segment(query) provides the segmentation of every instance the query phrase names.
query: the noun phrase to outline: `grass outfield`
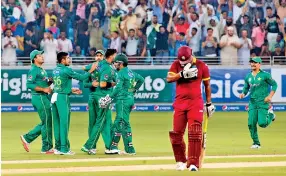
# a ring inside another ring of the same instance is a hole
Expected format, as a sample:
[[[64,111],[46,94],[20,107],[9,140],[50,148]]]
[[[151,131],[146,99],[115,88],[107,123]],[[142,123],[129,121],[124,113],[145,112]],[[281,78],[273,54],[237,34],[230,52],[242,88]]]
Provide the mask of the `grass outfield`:
[[[49,175],[58,176],[83,176],[96,175],[113,176],[118,175],[131,176],[135,175],[139,176],[152,175],[168,176],[180,174],[181,175],[190,175],[191,173],[187,171],[180,172],[172,170],[153,170],[145,169],[142,171],[117,171],[111,168],[118,166],[131,168],[144,166],[149,168],[150,166],[159,167],[162,165],[170,165],[169,169],[173,169],[174,160],[169,157],[172,156],[172,151],[168,136],[168,132],[172,127],[172,112],[132,112],[131,123],[133,128],[134,144],[137,154],[135,157],[118,155],[114,156],[104,155],[104,146],[101,137],[98,144],[98,154],[91,156],[81,152],[80,149],[87,138],[87,133],[88,113],[84,112],[73,112],[71,117],[70,138],[72,149],[77,154],[72,156],[44,155],[40,154],[41,142],[41,137],[31,144],[29,153],[25,152],[20,141],[19,136],[27,132],[40,122],[39,118],[36,113],[2,113],[2,161],[13,161],[14,164],[2,164],[2,172],[9,173],[4,175],[17,175],[16,173],[22,173],[18,175],[41,176]],[[217,112],[209,122],[207,150],[207,156],[240,155],[259,155],[284,154],[283,156],[269,157],[258,156],[248,158],[243,156],[239,157],[217,158],[205,158],[206,165],[223,163],[228,164],[232,164],[240,163],[246,166],[255,167],[258,163],[273,162],[286,162],[285,150],[286,142],[285,136],[286,132],[286,112],[281,112],[277,113],[277,120],[266,129],[259,128],[259,134],[262,145],[262,149],[254,150],[248,149],[252,143],[249,134],[247,124],[247,112]],[[204,176],[208,175],[217,176],[251,176],[266,175],[277,176],[286,175],[286,166],[282,167],[278,165],[270,167],[263,167],[260,165],[256,168],[207,168],[203,168],[195,175]],[[119,158],[150,157],[152,156],[170,156],[165,159],[148,160],[139,158],[135,161],[115,161],[111,160],[103,161],[81,161],[70,162],[64,161],[58,164],[57,160],[62,159],[74,159]],[[79,169],[82,167],[99,167],[110,168],[109,171],[90,172],[87,168],[77,173],[65,171],[68,169]],[[29,163],[15,164],[14,160],[50,160],[56,160],[50,163]],[[39,171],[45,169],[53,171],[60,169],[65,173],[49,173]],[[30,168],[35,173],[28,173]],[[120,148],[124,148],[121,142]],[[255,165],[249,165],[253,161]],[[18,172],[16,172],[20,169],[25,169]]]
[[[249,148],[252,143],[249,134],[247,124],[247,112],[217,112],[209,122],[207,150],[207,155],[231,155],[254,154],[286,154],[285,145],[286,147],[286,137],[285,139],[286,130],[285,126],[286,122],[286,112],[277,112],[277,120],[266,129],[259,128],[259,136],[263,147],[259,150],[250,150]],[[87,138],[87,133],[88,113],[84,112],[73,112],[71,117],[70,138],[71,146],[72,150],[76,152],[76,156],[68,156],[40,155],[41,138],[39,138],[31,144],[31,152],[27,153],[23,149],[20,141],[19,136],[27,132],[40,122],[39,118],[36,113],[2,113],[2,161],[11,160],[61,159],[64,158],[68,159],[76,158],[111,157],[104,154],[104,147],[101,137],[97,146],[99,151],[96,156],[89,156],[79,151]],[[172,112],[133,112],[131,116],[131,121],[133,132],[134,145],[138,156],[172,156],[172,151],[168,136],[168,132],[172,127]],[[113,156],[116,157],[123,157],[121,156]]]

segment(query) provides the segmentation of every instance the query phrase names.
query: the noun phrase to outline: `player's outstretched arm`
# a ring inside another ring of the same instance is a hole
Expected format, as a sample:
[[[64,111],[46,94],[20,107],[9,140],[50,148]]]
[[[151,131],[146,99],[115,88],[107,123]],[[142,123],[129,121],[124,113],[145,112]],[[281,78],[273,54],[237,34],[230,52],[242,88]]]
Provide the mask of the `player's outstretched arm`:
[[[83,82],[84,88],[89,88],[93,87],[92,83],[90,79],[85,79]]]

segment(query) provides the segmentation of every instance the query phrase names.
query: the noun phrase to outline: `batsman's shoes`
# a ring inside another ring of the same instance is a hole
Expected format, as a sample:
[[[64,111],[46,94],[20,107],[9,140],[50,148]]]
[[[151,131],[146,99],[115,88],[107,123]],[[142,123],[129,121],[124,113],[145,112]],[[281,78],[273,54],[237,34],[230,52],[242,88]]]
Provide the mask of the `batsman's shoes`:
[[[71,151],[65,152],[67,153],[61,152],[61,155],[75,155],[75,152],[74,152],[70,150]]]
[[[105,152],[105,154],[114,155],[114,154],[118,154],[121,152],[117,149],[114,149],[110,150],[106,149]]]
[[[54,152],[54,149],[51,149],[47,151],[41,151],[41,154],[54,154],[55,150]]]
[[[276,117],[276,115],[274,113],[273,108],[272,108],[268,110],[268,114],[269,113],[273,114],[273,117],[272,121],[275,121]]]
[[[189,170],[190,171],[199,171],[199,169],[194,165],[190,165]]]
[[[26,151],[29,152],[30,151],[29,146],[29,144],[25,139],[23,135],[21,135],[20,138],[23,146]]]
[[[61,155],[63,153],[59,151],[60,150],[54,149],[54,154],[57,155]]]
[[[90,152],[89,151],[86,147],[83,146],[81,149],[81,151],[85,152],[86,153]]]
[[[260,145],[254,144],[249,148],[254,149],[260,149],[262,147]]]
[[[88,151],[88,154],[91,155],[96,155],[96,149],[92,149]]]
[[[177,162],[176,167],[177,172],[178,171],[182,171],[186,169],[186,163],[181,162]]]

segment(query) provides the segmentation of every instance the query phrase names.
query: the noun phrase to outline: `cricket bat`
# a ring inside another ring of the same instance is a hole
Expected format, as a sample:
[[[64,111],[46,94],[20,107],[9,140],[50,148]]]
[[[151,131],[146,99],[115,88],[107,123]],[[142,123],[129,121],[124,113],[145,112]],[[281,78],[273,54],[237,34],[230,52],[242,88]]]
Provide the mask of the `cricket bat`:
[[[202,166],[204,159],[206,149],[207,135],[208,118],[207,113],[206,112],[204,115],[202,130],[203,134],[202,135],[202,149],[200,159],[199,168],[202,168]]]

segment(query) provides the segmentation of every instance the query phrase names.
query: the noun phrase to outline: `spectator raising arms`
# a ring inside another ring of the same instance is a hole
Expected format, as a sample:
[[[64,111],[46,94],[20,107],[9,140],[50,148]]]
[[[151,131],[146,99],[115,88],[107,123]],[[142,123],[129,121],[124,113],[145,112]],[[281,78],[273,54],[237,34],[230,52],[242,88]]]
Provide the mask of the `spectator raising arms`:
[[[40,45],[44,52],[45,64],[54,65],[58,64],[57,63],[57,59],[58,43],[57,39],[55,39],[54,40],[52,31],[47,30],[44,34],[44,39],[42,40]]]

